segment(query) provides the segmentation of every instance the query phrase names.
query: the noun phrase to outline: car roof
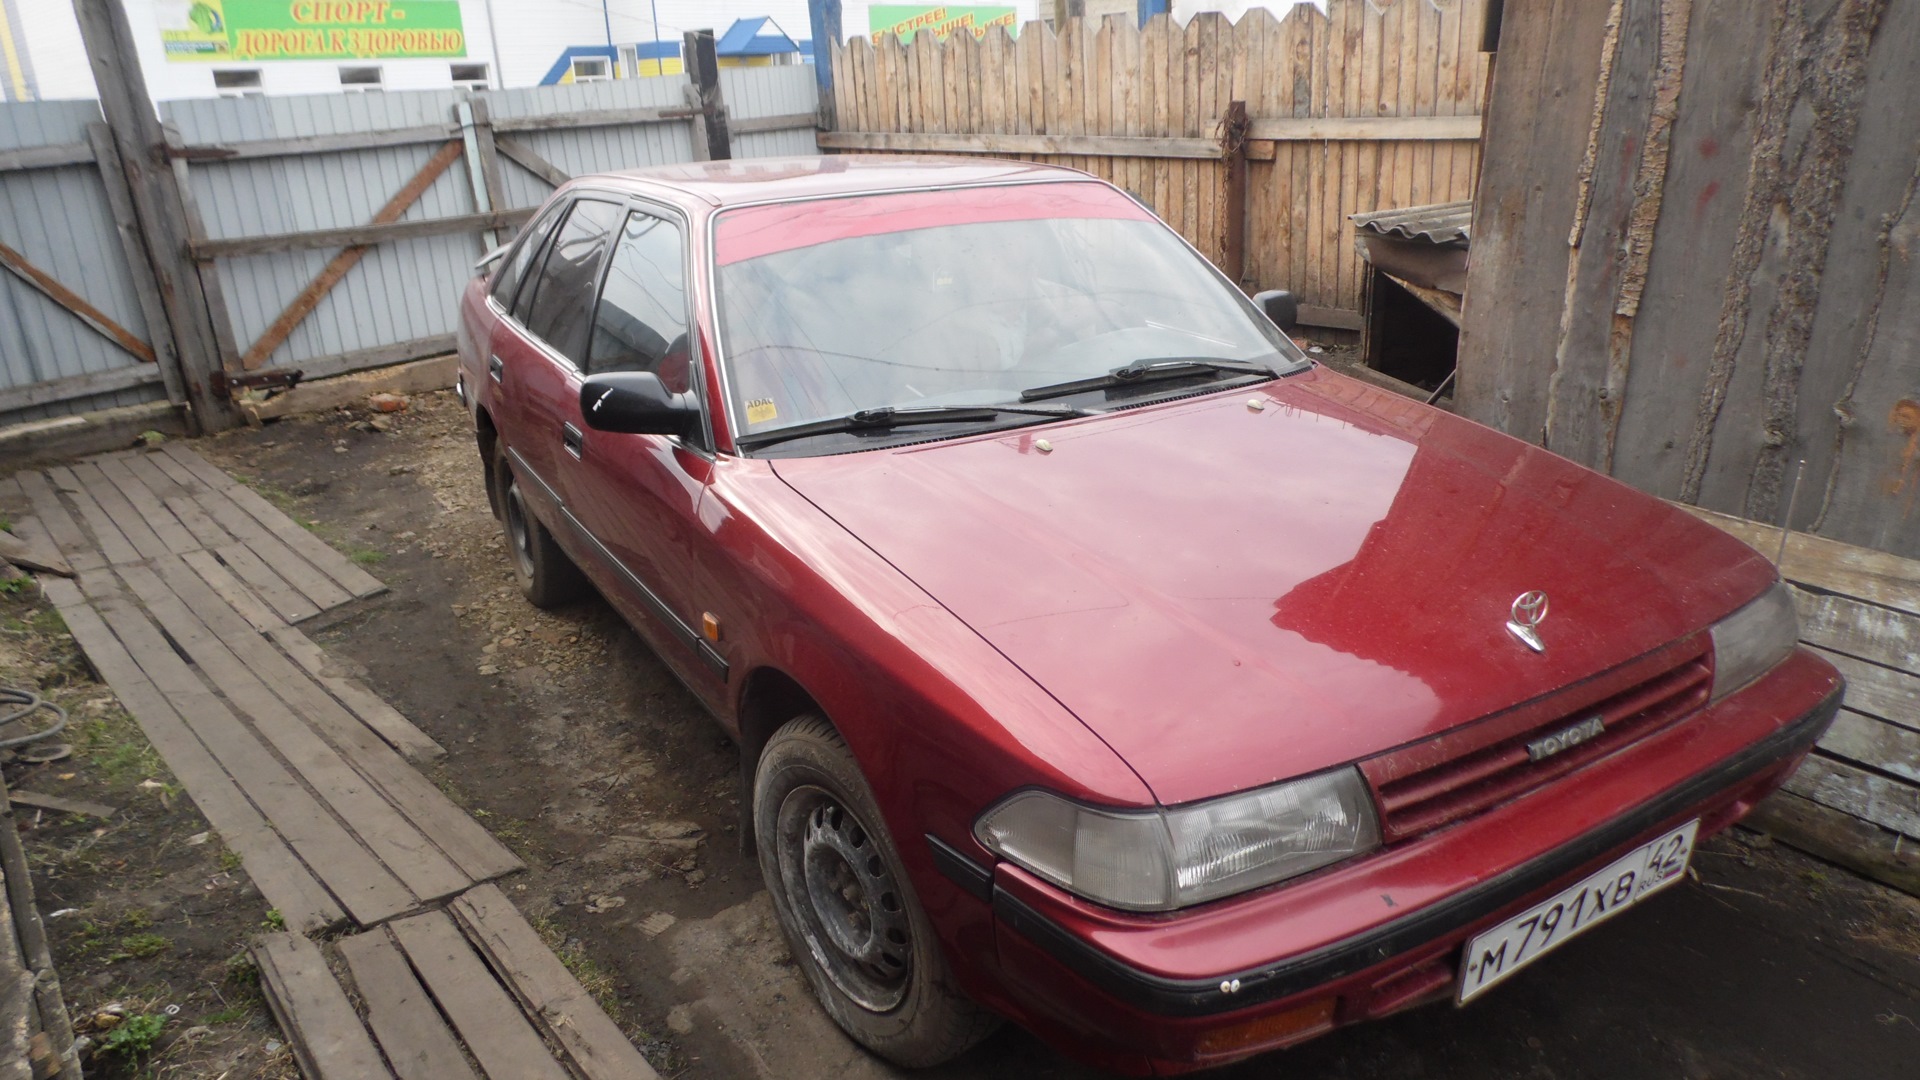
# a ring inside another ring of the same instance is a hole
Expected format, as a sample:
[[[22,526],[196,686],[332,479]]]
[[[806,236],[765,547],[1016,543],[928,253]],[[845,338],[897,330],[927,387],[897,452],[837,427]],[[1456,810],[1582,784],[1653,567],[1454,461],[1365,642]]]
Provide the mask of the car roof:
[[[714,207],[788,199],[820,198],[887,191],[1052,180],[1090,179],[1086,173],[1062,167],[992,159],[894,155],[831,155],[742,159],[669,165],[583,176],[577,182],[597,186],[616,186],[660,197],[681,196],[674,201],[698,201]]]

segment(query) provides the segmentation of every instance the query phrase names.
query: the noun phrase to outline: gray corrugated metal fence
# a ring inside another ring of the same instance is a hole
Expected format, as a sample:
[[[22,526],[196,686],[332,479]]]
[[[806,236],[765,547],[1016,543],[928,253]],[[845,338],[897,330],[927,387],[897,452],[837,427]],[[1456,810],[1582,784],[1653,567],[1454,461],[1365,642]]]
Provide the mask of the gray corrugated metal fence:
[[[165,103],[160,108],[197,223],[195,245],[367,226],[436,159],[462,142],[461,106],[483,102],[491,123],[550,168],[535,171],[502,154],[490,206],[480,205],[488,185],[469,171],[478,151],[471,135],[457,160],[430,180],[396,221],[414,223],[537,206],[550,194],[552,177],[692,161],[697,154],[685,75],[491,92],[433,91],[214,99]],[[261,370],[300,368],[311,376],[412,358],[446,348],[454,330],[455,300],[489,234],[471,228],[374,242],[276,346],[251,360]],[[4,169],[6,150],[87,142],[87,125],[101,120],[93,102],[0,104],[0,238],[137,336],[148,334],[99,174],[93,163]],[[72,385],[55,381],[140,363],[10,274],[0,273],[0,425],[164,396],[159,382],[22,408],[25,395],[57,396]],[[293,242],[258,253],[202,252],[198,259],[229,371],[233,371],[343,250]],[[816,153],[810,122],[817,94],[810,68],[723,70],[720,79],[737,158]]]
[[[101,172],[87,149],[89,125],[102,121],[98,107],[91,101],[0,102],[0,159],[15,150],[72,148],[71,160],[61,164],[31,164],[24,155],[0,172],[0,242],[142,340],[150,340],[134,284],[115,226]],[[0,270],[0,426],[164,398],[157,370],[101,336],[12,271]],[[112,373],[126,378],[97,380],[89,385],[121,383],[120,389],[28,405],[35,398],[60,395],[63,390],[39,391],[50,384],[81,389],[76,380]]]

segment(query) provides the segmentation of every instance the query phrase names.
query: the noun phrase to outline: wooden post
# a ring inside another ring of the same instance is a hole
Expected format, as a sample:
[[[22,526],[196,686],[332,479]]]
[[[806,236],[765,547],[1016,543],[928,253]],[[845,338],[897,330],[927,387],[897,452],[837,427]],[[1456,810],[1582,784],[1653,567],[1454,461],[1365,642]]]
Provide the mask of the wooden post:
[[[1232,281],[1244,289],[1249,288],[1246,276],[1245,239],[1250,226],[1247,218],[1248,158],[1247,145],[1250,123],[1244,101],[1231,101],[1222,124],[1222,147],[1227,168],[1226,187],[1226,233],[1223,244],[1223,269]]]
[[[690,84],[689,103],[699,108],[702,114],[696,122],[697,135],[695,149],[700,160],[730,160],[731,150],[726,111],[719,82],[715,39],[712,30],[687,31],[684,36],[684,60]]]
[[[152,274],[150,257],[140,230],[125,172],[110,129],[103,121],[88,125],[88,137],[129,272],[148,335],[169,401],[176,405],[185,405],[187,400],[180,362],[166,310]]]
[[[502,209],[505,195],[497,144],[486,100],[478,97],[455,106],[455,118],[461,129],[470,184],[473,193],[475,211],[481,213],[496,212]],[[484,234],[487,238],[486,246],[489,250],[502,242],[502,230],[490,230]]]
[[[74,6],[105,119],[117,148],[157,291],[166,313],[166,326],[153,332],[171,331],[192,428],[212,432],[234,426],[239,418],[230,401],[218,392],[215,376],[223,370],[213,323],[197,271],[187,254],[188,229],[181,192],[169,164],[158,117],[148,93],[125,8],[118,0],[74,0]]]
[[[834,70],[832,60],[834,47],[844,43],[841,0],[809,0],[809,20],[818,97],[817,126],[823,130],[830,130],[836,127]]]

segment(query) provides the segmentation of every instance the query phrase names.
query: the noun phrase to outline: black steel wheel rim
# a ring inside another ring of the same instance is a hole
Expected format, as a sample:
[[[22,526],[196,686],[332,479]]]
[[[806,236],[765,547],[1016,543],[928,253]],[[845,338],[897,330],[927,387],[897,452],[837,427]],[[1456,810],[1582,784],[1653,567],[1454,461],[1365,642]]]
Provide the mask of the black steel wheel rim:
[[[800,933],[817,967],[838,990],[862,1008],[875,1013],[890,1012],[905,1000],[912,968],[912,927],[907,915],[905,895],[871,833],[839,799],[824,789],[806,784],[788,793],[779,807],[775,844],[782,886]]]

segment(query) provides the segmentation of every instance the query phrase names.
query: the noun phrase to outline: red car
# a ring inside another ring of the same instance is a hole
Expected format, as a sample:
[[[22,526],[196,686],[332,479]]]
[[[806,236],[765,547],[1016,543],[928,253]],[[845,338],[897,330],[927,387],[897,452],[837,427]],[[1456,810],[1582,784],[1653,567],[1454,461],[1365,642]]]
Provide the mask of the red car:
[[[1221,1064],[1429,1001],[1466,1003],[1552,948],[1680,879],[1697,839],[1727,826],[1788,777],[1834,716],[1843,684],[1832,667],[1800,647],[1790,597],[1766,558],[1664,503],[1522,442],[1326,370],[1289,340],[1290,296],[1247,297],[1126,193],[1079,173],[1014,162],[829,157],[712,163],[581,178],[560,190],[462,298],[461,386],[521,586],[534,605],[561,604],[592,584],[636,627],[740,745],[747,823],[793,955],[833,1019],[876,1054],[913,1067],[950,1059],[1008,1016],[1078,1058],[1142,1076]]]

